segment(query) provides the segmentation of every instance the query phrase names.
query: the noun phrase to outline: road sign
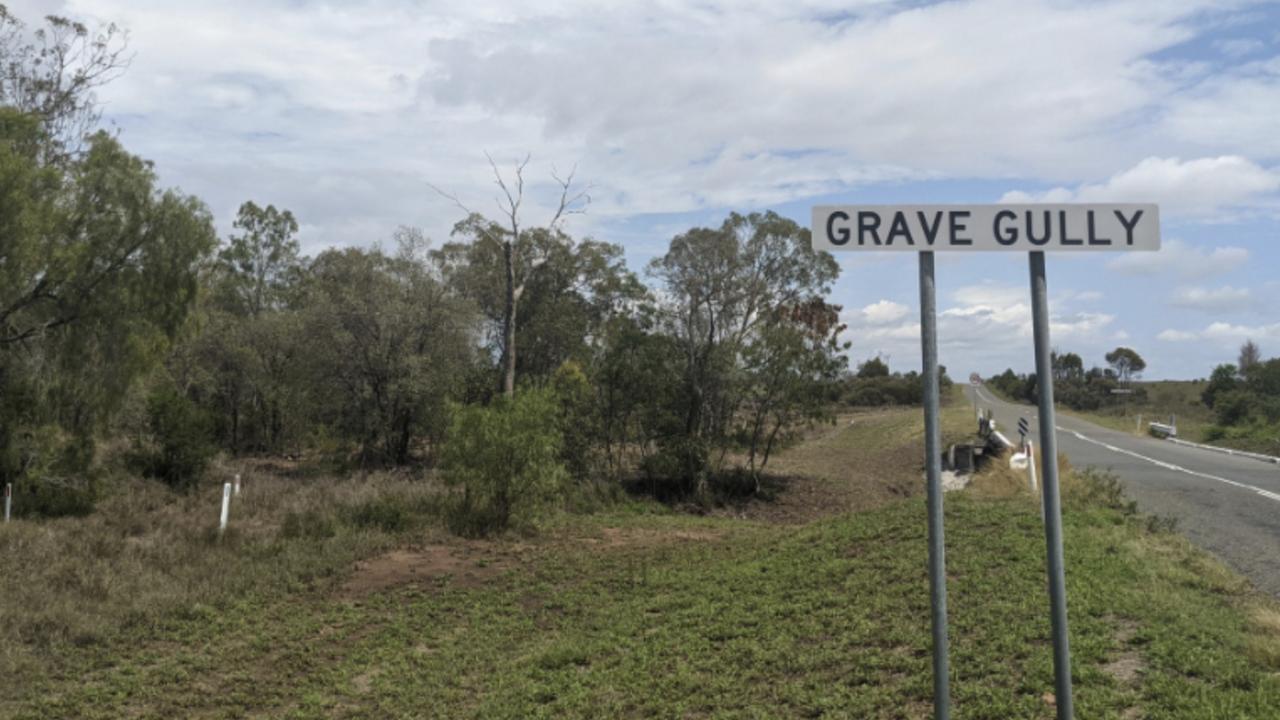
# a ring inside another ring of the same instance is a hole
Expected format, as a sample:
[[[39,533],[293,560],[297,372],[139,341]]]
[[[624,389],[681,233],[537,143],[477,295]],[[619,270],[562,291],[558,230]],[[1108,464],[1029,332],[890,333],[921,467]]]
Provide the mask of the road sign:
[[[1018,423],[1018,429],[1021,436],[1025,439],[1025,438],[1029,431],[1029,424],[1025,417],[1020,417]]]
[[[882,205],[817,206],[812,209],[813,248],[820,250],[866,252],[893,251],[913,252],[944,251],[1121,251],[1156,251],[1160,246],[1158,206],[1151,204],[986,204],[980,205]]]
[[[1159,210],[1155,204],[1000,204],[992,205],[871,205],[821,206],[813,208],[812,245],[815,250],[854,252],[898,251],[918,253],[925,427],[925,454],[935,719],[950,718],[948,642],[940,453],[938,369],[934,251],[1023,251],[1028,253],[1036,372],[1043,382],[1037,382],[1042,473],[1042,515],[1045,527],[1055,678],[1055,703],[1059,720],[1069,720],[1073,714],[1063,554],[1045,258],[1045,251],[1154,251],[1160,248]],[[1023,417],[1018,424],[1024,438],[1030,426]]]

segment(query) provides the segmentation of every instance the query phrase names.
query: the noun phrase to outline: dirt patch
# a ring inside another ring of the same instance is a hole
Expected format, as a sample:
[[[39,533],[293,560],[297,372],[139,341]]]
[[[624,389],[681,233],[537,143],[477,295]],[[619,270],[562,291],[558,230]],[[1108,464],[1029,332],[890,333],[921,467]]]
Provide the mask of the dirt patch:
[[[359,598],[396,586],[414,584],[437,588],[445,584],[457,587],[479,587],[508,568],[508,563],[480,549],[466,546],[429,545],[421,548],[395,550],[375,558],[358,562],[353,573],[343,586],[341,594],[349,598]]]
[[[1130,620],[1122,620],[1117,622],[1116,640],[1121,650],[1107,663],[1103,665],[1101,669],[1116,680],[1119,685],[1130,687],[1136,685],[1145,671],[1147,666],[1141,655],[1131,642],[1137,631],[1137,625]]]

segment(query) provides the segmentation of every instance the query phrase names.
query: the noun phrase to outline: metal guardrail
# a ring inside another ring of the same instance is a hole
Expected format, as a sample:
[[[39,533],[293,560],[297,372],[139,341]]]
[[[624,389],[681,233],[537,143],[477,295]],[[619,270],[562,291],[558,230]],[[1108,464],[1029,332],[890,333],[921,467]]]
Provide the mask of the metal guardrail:
[[[1239,456],[1273,464],[1280,464],[1280,457],[1271,456],[1267,455],[1217,446],[1191,442],[1168,436],[1167,440],[1176,444],[1207,450],[1233,456]]]
[[[1154,435],[1161,438],[1173,438],[1177,436],[1177,429],[1174,425],[1152,422],[1149,425],[1149,432]]]

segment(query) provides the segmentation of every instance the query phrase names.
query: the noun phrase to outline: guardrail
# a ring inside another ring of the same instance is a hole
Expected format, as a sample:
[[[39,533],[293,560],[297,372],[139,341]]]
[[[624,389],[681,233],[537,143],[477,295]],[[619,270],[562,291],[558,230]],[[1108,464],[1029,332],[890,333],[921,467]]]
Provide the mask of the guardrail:
[[[1157,437],[1164,438],[1173,438],[1177,436],[1177,429],[1174,425],[1152,422],[1149,425],[1149,433]]]
[[[1233,456],[1239,456],[1257,460],[1274,464],[1280,464],[1280,458],[1263,454],[1204,444],[1191,442],[1171,437],[1167,438],[1167,440],[1176,444],[1198,448]]]

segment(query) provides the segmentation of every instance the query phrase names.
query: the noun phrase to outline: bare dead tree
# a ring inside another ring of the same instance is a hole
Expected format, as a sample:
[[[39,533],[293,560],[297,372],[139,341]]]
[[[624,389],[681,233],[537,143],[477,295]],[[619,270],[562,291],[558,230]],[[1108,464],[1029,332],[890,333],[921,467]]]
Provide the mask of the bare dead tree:
[[[546,256],[520,257],[522,252],[537,253],[537,247],[522,244],[521,208],[525,197],[525,171],[531,158],[529,153],[515,166],[508,181],[489,153],[484,152],[501,195],[494,198],[502,221],[475,224],[481,239],[496,243],[500,247],[503,260],[505,281],[505,304],[503,313],[502,392],[509,397],[514,395],[516,361],[516,311],[529,277],[528,273],[518,271],[526,261],[531,272],[546,262]],[[553,168],[551,175],[559,190],[557,203],[546,229],[553,234],[559,233],[567,217],[584,213],[590,202],[590,186],[574,189],[576,166],[563,178]],[[428,184],[436,193],[448,200],[468,215],[488,219],[462,203],[456,194],[446,192],[434,184]],[[502,227],[502,234],[492,232],[491,226]]]

